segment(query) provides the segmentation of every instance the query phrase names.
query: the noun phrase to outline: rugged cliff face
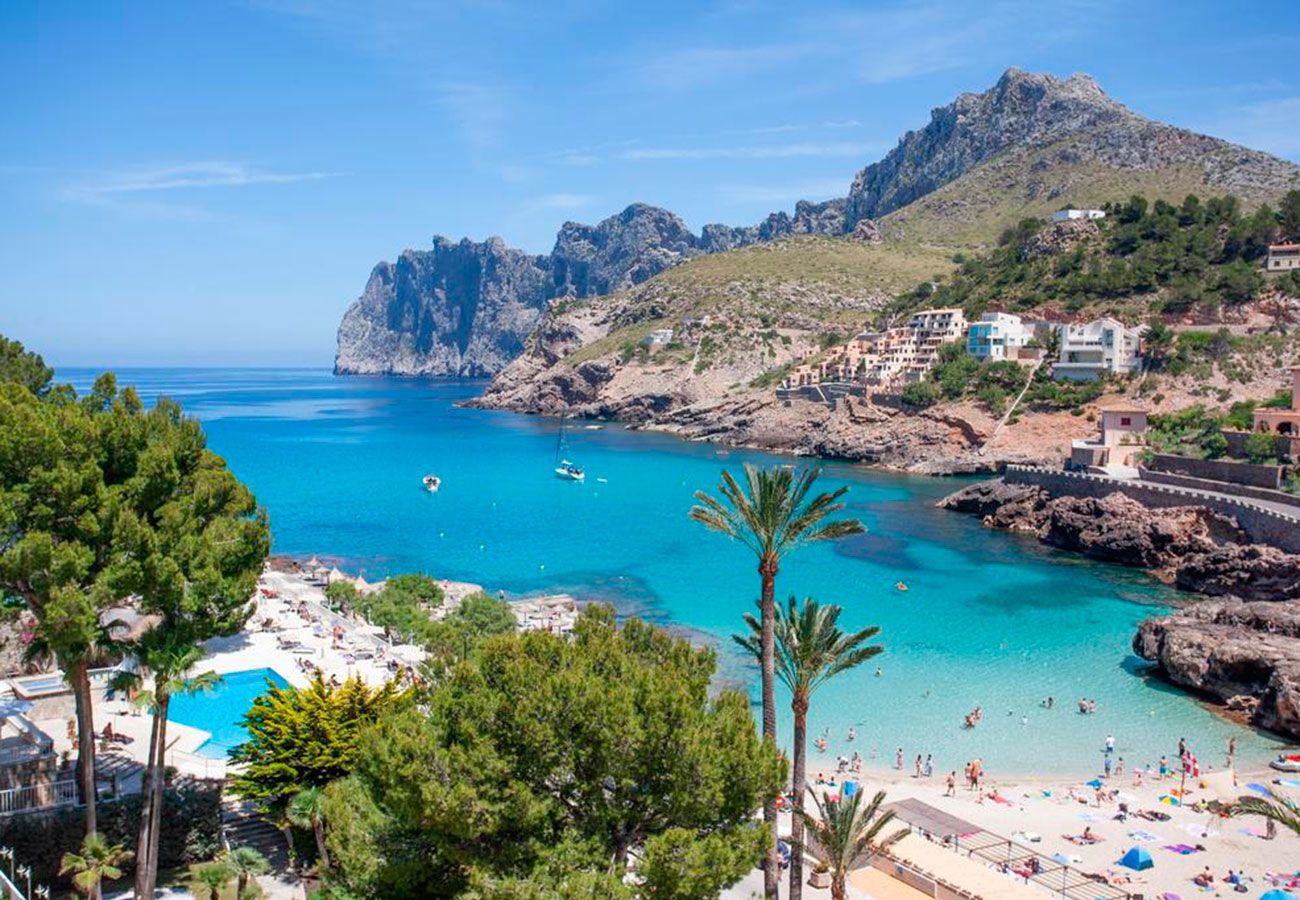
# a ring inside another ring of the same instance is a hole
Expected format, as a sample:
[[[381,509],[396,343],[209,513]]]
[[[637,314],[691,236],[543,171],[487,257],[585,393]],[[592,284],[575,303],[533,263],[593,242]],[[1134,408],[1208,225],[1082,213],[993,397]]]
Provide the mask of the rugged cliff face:
[[[519,353],[527,336],[531,333],[550,294],[551,274],[547,259],[512,250],[496,237],[480,244],[466,240],[455,243],[438,236],[429,251],[404,251],[395,263],[383,262],[374,268],[361,297],[348,309],[339,327],[335,373],[482,376],[496,372]]]
[[[532,256],[506,246],[498,237],[481,243],[436,237],[430,250],[405,250],[395,262],[376,265],[361,297],[347,310],[339,328],[335,372],[341,374],[391,373],[409,375],[485,376],[495,374],[522,351],[525,340],[537,326],[550,299],[583,298],[609,294],[638,285],[669,268],[700,255],[724,251],[795,234],[839,234],[845,225],[843,200],[816,204],[799,202],[793,215],[777,212],[756,226],[707,225],[698,237],[673,212],[637,203],[593,226],[574,222],[563,224],[550,255]]]

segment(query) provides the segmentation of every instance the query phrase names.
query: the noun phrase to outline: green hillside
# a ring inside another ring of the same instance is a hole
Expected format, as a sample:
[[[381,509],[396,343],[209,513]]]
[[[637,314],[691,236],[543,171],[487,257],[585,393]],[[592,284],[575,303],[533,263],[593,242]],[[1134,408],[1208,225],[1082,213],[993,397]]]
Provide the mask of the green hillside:
[[[1300,233],[1300,190],[1277,199],[1279,211],[1266,204],[1249,213],[1235,197],[1215,197],[1204,201],[1190,194],[1179,205],[1138,196],[1105,206],[1106,218],[1096,222],[1075,222],[1047,225],[1040,219],[1026,219],[1003,232],[994,250],[965,259],[953,276],[934,287],[924,283],[899,301],[893,312],[925,306],[961,306],[971,318],[990,308],[1039,315],[1066,313],[1110,314],[1133,323],[1155,314],[1217,320],[1227,311],[1256,299],[1271,279],[1293,293],[1300,294],[1300,277],[1290,275],[1281,280],[1265,274],[1261,262],[1271,242]]]

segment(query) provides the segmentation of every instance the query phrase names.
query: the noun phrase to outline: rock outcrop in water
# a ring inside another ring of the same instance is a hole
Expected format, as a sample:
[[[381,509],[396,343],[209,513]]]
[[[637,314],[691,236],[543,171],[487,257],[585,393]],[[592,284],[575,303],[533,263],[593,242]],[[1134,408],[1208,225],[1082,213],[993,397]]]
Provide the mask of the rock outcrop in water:
[[[1038,486],[1007,484],[1000,479],[968,486],[939,501],[942,508],[979,515],[987,526],[1034,534],[1045,543],[1105,561],[1146,568],[1187,591],[1221,598],[1194,602],[1171,616],[1144,620],[1133,640],[1134,653],[1155,663],[1162,675],[1172,682],[1212,698],[1247,716],[1257,725],[1300,738],[1300,556],[1249,542],[1233,519],[1196,506],[1150,509],[1120,493],[1100,498],[1054,497]]]
[[[1155,662],[1163,676],[1171,682],[1207,696],[1250,718],[1254,724],[1300,739],[1300,602],[1246,602],[1235,598],[1195,603],[1172,615],[1143,621],[1133,641],[1133,651],[1143,658]]]
[[[740,228],[708,224],[697,237],[676,214],[649,205],[635,204],[593,226],[569,221],[562,226],[550,255],[534,256],[506,246],[499,237],[480,242],[435,237],[429,250],[405,250],[394,263],[383,262],[375,267],[360,298],[347,310],[339,327],[335,369],[336,374],[389,374],[475,377],[495,374],[519,354],[552,299],[604,296],[642,283],[663,271],[694,257],[797,234],[838,234],[844,230],[844,200],[817,203],[799,202],[793,215],[777,212],[758,225]]]

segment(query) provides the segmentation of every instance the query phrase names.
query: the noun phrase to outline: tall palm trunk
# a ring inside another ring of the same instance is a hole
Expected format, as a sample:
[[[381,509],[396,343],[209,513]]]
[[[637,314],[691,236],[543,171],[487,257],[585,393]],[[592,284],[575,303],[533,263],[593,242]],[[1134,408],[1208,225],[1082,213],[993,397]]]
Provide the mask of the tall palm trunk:
[[[93,702],[89,681],[87,660],[83,659],[76,666],[73,688],[78,739],[78,750],[76,775],[80,797],[84,807],[85,835],[97,832],[97,797],[95,767],[95,735],[93,713]]]
[[[801,900],[803,884],[803,861],[805,828],[802,814],[804,809],[806,790],[806,728],[810,699],[808,695],[797,693],[792,700],[792,710],[794,717],[793,758],[793,770],[792,781],[794,796],[794,806],[792,820],[792,848],[789,888],[789,900]]]
[[[774,689],[775,678],[774,633],[775,610],[774,583],[779,567],[777,554],[769,553],[761,557],[758,571],[762,581],[760,609],[761,621],[761,691],[763,740],[776,747],[776,713]],[[770,832],[769,843],[765,853],[764,872],[765,897],[771,900],[778,898],[779,868],[776,842],[778,827],[776,797],[768,797],[764,803],[764,820]]]
[[[137,843],[137,866],[135,878],[135,897],[139,900],[151,900],[155,896],[163,787],[165,778],[166,723],[170,698],[164,694],[157,698],[152,726],[148,765],[144,777],[143,793]]]
[[[845,900],[846,896],[846,891],[845,876],[843,870],[838,870],[832,875],[831,884],[831,896],[832,900]]]
[[[315,817],[312,822],[312,826],[318,851],[321,871],[327,871],[331,867],[329,854],[326,843],[324,829],[324,821],[319,817]]]

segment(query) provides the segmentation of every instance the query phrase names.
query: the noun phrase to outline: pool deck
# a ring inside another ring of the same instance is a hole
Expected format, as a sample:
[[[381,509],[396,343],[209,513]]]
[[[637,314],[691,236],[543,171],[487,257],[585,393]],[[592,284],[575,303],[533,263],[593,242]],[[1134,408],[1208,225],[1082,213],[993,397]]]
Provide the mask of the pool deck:
[[[267,571],[259,583],[257,607],[244,631],[231,637],[213,639],[203,645],[207,653],[201,669],[222,674],[270,667],[292,686],[303,687],[311,681],[308,665],[318,668],[326,679],[358,676],[371,685],[379,686],[394,677],[387,660],[404,665],[418,661],[422,652],[413,647],[392,647],[363,622],[333,614],[325,605],[324,590],[299,576]],[[133,708],[124,698],[96,702],[95,726],[98,733],[111,721],[113,732],[127,740],[114,743],[105,755],[144,765],[148,749],[151,719],[144,711]],[[172,720],[167,725],[168,763],[183,773],[197,777],[224,778],[228,772],[226,761],[202,756],[197,750],[212,737],[208,731]],[[38,719],[33,722],[54,739],[56,753],[73,751],[66,719]],[[122,782],[125,789],[138,789],[138,772]],[[342,633],[341,640],[334,640],[336,626]]]

